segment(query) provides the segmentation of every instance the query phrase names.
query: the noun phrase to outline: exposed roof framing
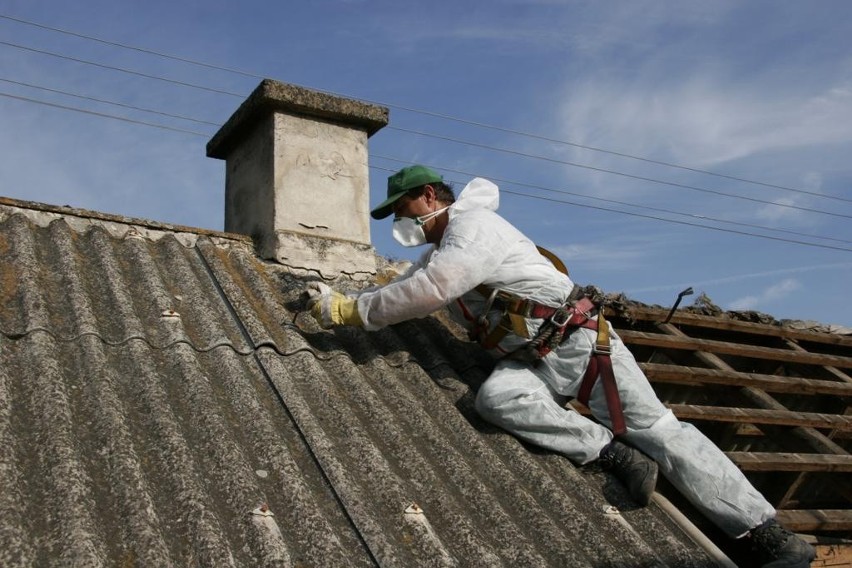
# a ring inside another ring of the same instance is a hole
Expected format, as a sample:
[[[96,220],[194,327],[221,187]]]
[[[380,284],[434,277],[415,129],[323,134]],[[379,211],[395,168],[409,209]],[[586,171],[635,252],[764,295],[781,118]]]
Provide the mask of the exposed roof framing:
[[[852,419],[849,402],[852,398],[852,336],[818,332],[736,319],[736,314],[707,315],[679,309],[666,324],[667,309],[629,305],[618,310],[610,309],[612,323],[635,356],[660,396],[679,418],[692,421],[719,445],[779,510],[779,518],[795,530],[845,537],[852,526],[852,489],[848,480],[852,465],[850,450]]]

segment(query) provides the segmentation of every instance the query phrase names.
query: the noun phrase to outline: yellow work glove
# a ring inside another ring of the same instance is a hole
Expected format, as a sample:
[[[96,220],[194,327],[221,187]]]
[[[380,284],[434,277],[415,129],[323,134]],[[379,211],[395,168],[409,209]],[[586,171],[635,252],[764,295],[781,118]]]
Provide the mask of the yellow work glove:
[[[359,314],[356,300],[333,290],[328,286],[320,282],[312,282],[308,284],[306,292],[308,296],[307,306],[311,314],[324,329],[343,325],[362,326],[363,323]]]

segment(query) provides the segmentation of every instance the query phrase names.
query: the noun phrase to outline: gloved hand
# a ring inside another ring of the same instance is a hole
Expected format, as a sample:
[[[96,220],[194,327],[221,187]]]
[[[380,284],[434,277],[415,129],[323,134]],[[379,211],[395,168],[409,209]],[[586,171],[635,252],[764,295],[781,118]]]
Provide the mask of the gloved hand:
[[[324,329],[342,325],[362,326],[363,323],[359,314],[356,300],[333,290],[328,286],[320,282],[310,282],[307,287],[306,292],[308,296],[307,306],[311,314]]]

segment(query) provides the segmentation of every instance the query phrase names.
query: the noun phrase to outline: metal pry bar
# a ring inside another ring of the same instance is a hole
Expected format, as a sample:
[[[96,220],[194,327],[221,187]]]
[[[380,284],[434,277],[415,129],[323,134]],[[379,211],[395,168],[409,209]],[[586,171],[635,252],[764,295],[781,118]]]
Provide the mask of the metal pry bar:
[[[673,316],[683,297],[688,295],[692,295],[694,292],[692,287],[688,287],[688,288],[680,292],[674,304],[670,310],[666,318],[663,323],[668,323]]]

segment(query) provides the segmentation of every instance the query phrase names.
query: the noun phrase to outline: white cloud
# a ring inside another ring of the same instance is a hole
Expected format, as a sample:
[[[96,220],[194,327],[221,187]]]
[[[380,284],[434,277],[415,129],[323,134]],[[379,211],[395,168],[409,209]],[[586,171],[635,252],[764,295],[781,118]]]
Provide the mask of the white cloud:
[[[735,310],[743,310],[756,309],[766,304],[772,303],[785,298],[802,288],[801,284],[797,279],[788,278],[770,286],[762,291],[760,294],[745,296],[731,302],[730,307]]]
[[[659,233],[652,235],[627,234],[619,233],[615,235],[607,235],[596,241],[588,241],[557,245],[545,245],[565,262],[570,268],[576,266],[584,274],[595,274],[605,271],[626,271],[643,268],[649,259],[658,258],[661,251],[670,245],[670,240]]]
[[[568,139],[599,147],[617,148],[625,152],[704,167],[773,150],[852,141],[852,90],[848,86],[830,87],[815,93],[800,93],[794,84],[787,92],[776,90],[771,98],[755,84],[731,84],[722,77],[714,77],[697,70],[693,74],[662,86],[650,73],[649,79],[627,84],[611,78],[593,78],[581,84],[572,83],[567,89],[566,102],[563,108]]]
[[[774,205],[766,205],[761,207],[755,212],[755,216],[759,219],[775,222],[786,219],[799,218],[802,212],[792,207],[796,207],[799,200],[794,197],[783,197],[774,201]]]
[[[823,270],[847,270],[852,268],[852,263],[845,262],[811,265],[765,271],[747,273],[729,276],[696,282],[682,282],[642,288],[637,288],[631,291],[635,293],[657,292],[682,289],[687,286],[704,287],[729,284],[733,284],[757,278],[763,278],[773,276],[779,276],[787,274],[806,273],[810,273]]]

